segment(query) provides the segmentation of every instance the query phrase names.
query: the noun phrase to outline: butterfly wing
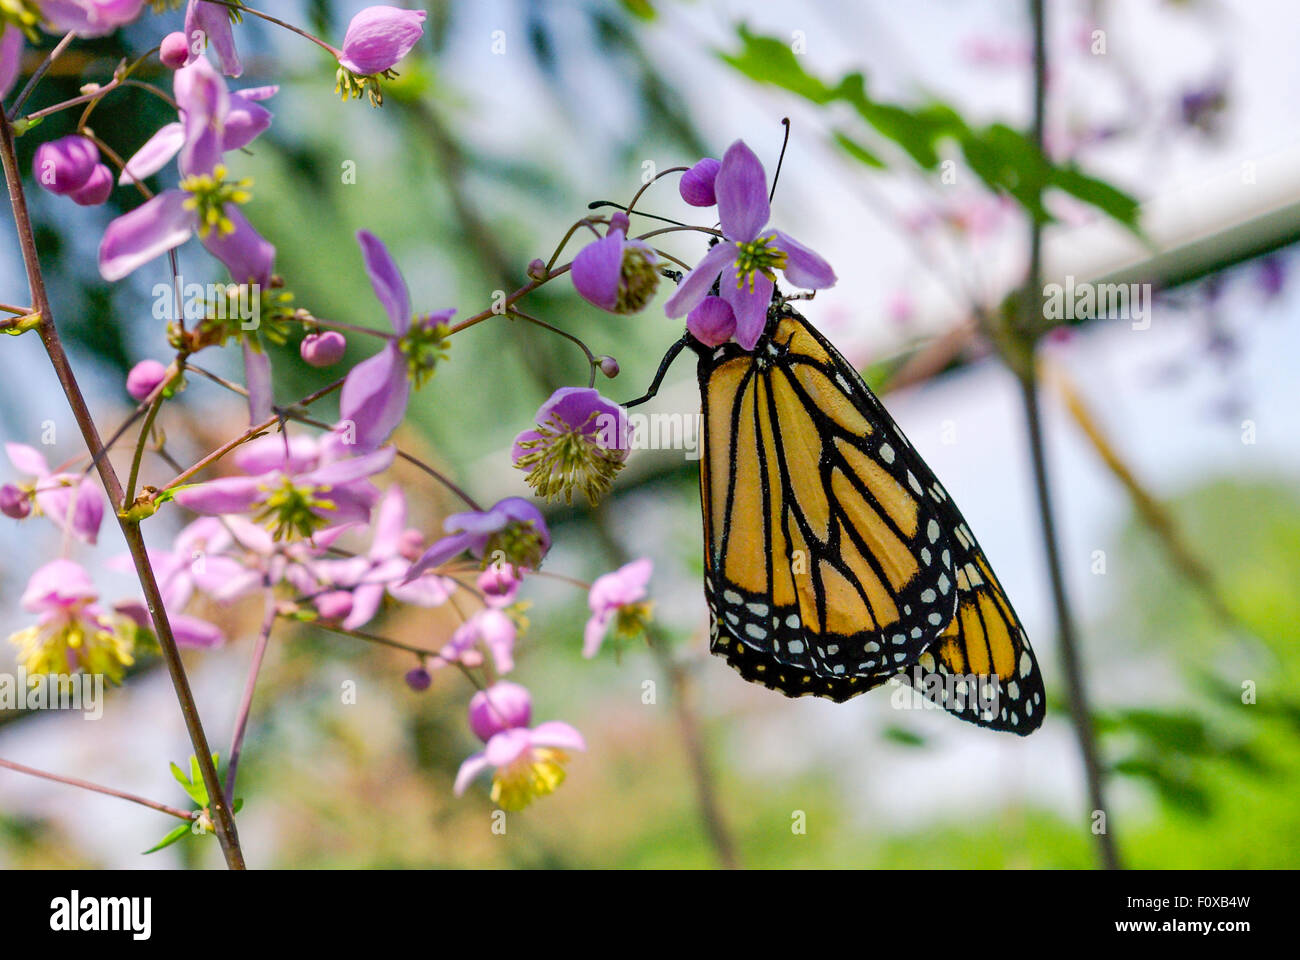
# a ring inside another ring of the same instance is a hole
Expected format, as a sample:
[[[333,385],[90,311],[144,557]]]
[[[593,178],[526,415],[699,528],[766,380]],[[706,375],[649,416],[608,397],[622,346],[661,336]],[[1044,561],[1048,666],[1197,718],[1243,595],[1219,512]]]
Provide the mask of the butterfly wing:
[[[1039,728],[1045,715],[1045,693],[1041,674],[1028,637],[986,558],[957,509],[953,505],[958,606],[951,623],[916,664],[901,672],[901,677],[925,698],[964,720],[997,730],[1026,735]]]
[[[849,695],[874,686],[915,661],[952,619],[957,604],[951,528],[945,524],[937,480],[853,368],[799,316],[786,307],[751,354],[731,344],[713,350],[699,347],[705,447],[700,476],[706,540],[706,589],[716,626],[712,649],[740,669],[743,675],[777,675],[774,685],[788,694],[833,696],[813,679],[832,680],[835,693]],[[795,680],[781,681],[782,670]]]

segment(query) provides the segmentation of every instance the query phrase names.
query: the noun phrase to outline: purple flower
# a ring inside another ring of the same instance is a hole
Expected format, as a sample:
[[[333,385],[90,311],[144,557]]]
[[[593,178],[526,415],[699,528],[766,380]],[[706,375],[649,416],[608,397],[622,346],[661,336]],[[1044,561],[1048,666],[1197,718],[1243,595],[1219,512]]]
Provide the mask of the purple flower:
[[[28,497],[34,499],[38,511],[47,516],[61,529],[92,545],[96,542],[105,507],[105,498],[91,474],[51,473],[45,458],[40,452],[30,446],[8,442],[4,447],[10,460],[19,471],[34,478],[34,483],[23,488]]]
[[[599,652],[612,620],[616,624],[616,633],[621,636],[633,635],[644,630],[649,615],[649,604],[641,603],[647,595],[646,588],[652,573],[652,561],[642,557],[596,579],[589,593],[589,606],[592,612],[584,632],[583,657],[592,658]]]
[[[550,548],[551,540],[545,521],[537,507],[523,498],[511,497],[500,501],[487,511],[468,511],[448,516],[444,522],[444,530],[448,535],[432,544],[410,568],[406,576],[407,583],[427,570],[437,567],[466,551],[492,562],[508,562],[523,568],[535,569]]]
[[[165,381],[168,375],[167,368],[157,360],[147,359],[136,364],[127,375],[126,386],[128,394],[138,401],[143,401],[151,395],[157,387]]]
[[[330,330],[306,334],[300,345],[300,355],[305,362],[314,367],[321,368],[331,366],[337,363],[343,358],[346,348],[346,339],[340,332]]]
[[[223,74],[230,77],[239,77],[244,70],[234,42],[232,18],[237,12],[224,5],[203,0],[189,0],[186,10],[183,43],[186,38],[194,42],[189,45],[185,65],[192,63],[206,51],[207,46],[211,45],[216,52]]]
[[[512,459],[516,468],[527,471],[527,483],[541,496],[551,499],[562,497],[571,504],[574,488],[581,488],[593,506],[609,488],[628,457],[629,433],[625,411],[617,404],[601,396],[594,388],[559,388],[537,411],[535,428],[521,432],[514,441]]]
[[[33,175],[39,185],[50,192],[59,195],[68,195],[80,189],[87,183],[100,159],[99,150],[91,140],[78,134],[71,134],[55,140],[46,142],[37,147],[33,157]]]
[[[18,659],[30,674],[70,674],[77,671],[108,676],[112,682],[121,683],[126,667],[133,663],[134,632],[124,619],[107,613],[97,605],[97,592],[84,568],[70,560],[58,559],[39,567],[30,578],[21,600],[24,610],[40,615],[35,625],[12,634],[9,639],[18,649]]]
[[[684,173],[679,183],[679,191],[683,200],[692,206],[707,207],[716,204],[715,182],[721,163],[717,159],[705,157]]]
[[[643,241],[626,239],[628,216],[620,211],[611,218],[607,235],[587,245],[574,259],[571,272],[575,289],[588,303],[617,314],[630,314],[642,310],[653,296],[658,285],[657,256],[651,246]]]
[[[433,368],[448,321],[455,310],[446,310],[421,317],[414,317],[407,287],[398,267],[383,242],[364,229],[357,236],[373,288],[397,337],[389,340],[379,353],[355,366],[345,379],[340,398],[340,420],[335,430],[341,444],[366,452],[380,446],[404,418],[410,391],[411,373],[415,374],[418,383]]]
[[[475,778],[490,768],[493,772],[492,800],[502,809],[509,811],[521,810],[537,798],[551,793],[563,782],[568,755],[565,751],[587,749],[582,735],[570,725],[557,721],[545,722],[530,730],[525,724],[510,725],[510,720],[531,716],[531,704],[526,701],[527,690],[501,691],[502,683],[486,690],[486,699],[495,702],[500,694],[501,705],[494,721],[484,718],[484,705],[471,702],[470,721],[476,733],[481,729],[485,732],[499,725],[501,729],[487,738],[485,748],[467,758],[461,765],[455,781],[454,792],[459,797]]]
[[[343,459],[301,473],[280,466],[259,475],[228,477],[179,488],[175,495],[176,502],[200,514],[214,515],[254,513],[254,519],[268,528],[276,541],[311,537],[321,529],[368,521],[371,509],[380,493],[367,478],[389,467],[395,455],[394,448],[388,447],[359,457]]]
[[[204,246],[226,265],[236,283],[269,284],[276,249],[257,233],[238,208],[250,198],[247,181],[228,181],[222,154],[245,144],[263,130],[270,116],[252,100],[253,92],[230,95],[223,80],[204,57],[174,73],[174,89],[180,113],[180,125],[163,127],[128,164],[127,171],[132,179],[148,175],[176,152],[182,179],[179,187],[163,191],[139,207],[113,220],[106,230],[99,249],[100,274],[110,282],[121,279],[145,263],[182,244],[197,231]],[[256,97],[270,95],[259,89]]]
[[[763,235],[770,213],[765,174],[760,161],[744,143],[738,140],[726,151],[714,182],[724,241],[714,245],[664,306],[668,317],[684,317],[707,296],[717,281],[720,295],[731,306],[736,318],[736,339],[745,350],[752,350],[764,331],[777,269],[793,286],[820,290],[835,284],[835,274],[823,258],[777,229]]]
[[[140,14],[144,0],[39,0],[39,8],[50,28],[59,33],[73,31],[82,37],[97,37],[107,35],[122,26],[135,20]]]
[[[389,6],[379,5],[365,8],[352,19],[347,29],[338,63],[357,76],[369,76],[385,73],[397,64],[414,46],[423,35],[423,23],[427,15],[424,11],[411,11]]]
[[[430,573],[405,581],[411,562],[403,553],[408,534],[406,501],[402,489],[395,485],[388,489],[375,512],[372,544],[366,555],[337,560],[324,560],[309,565],[310,572],[324,584],[342,587],[350,592],[351,602],[342,624],[347,629],[361,628],[375,616],[386,592],[400,602],[423,607],[434,607],[445,603],[455,588],[455,581]]]
[[[531,697],[527,689],[518,684],[507,681],[500,681],[488,688],[475,693],[469,703],[469,725],[477,737],[485,743],[498,733],[514,728],[527,727],[531,720],[532,706]]]

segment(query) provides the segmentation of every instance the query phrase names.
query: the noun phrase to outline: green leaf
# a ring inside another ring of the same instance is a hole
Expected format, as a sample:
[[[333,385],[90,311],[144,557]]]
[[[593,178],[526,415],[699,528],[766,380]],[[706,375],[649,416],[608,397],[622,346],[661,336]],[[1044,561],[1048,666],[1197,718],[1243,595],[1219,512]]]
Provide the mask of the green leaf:
[[[752,34],[743,23],[737,29],[743,45],[740,53],[734,55],[720,52],[721,59],[755,81],[778,86],[818,104],[824,104],[836,99],[837,93],[829,88],[819,79],[807,73],[789,45],[779,39]]]
[[[656,20],[657,12],[650,0],[621,0],[622,6],[630,13],[634,16],[643,21],[650,22]]]
[[[143,852],[144,856],[158,851],[178,841],[187,834],[191,832],[191,823],[183,823],[168,833],[161,841],[151,848]]]
[[[1127,227],[1140,237],[1144,237],[1139,225],[1140,206],[1135,198],[1106,182],[1083,173],[1072,165],[1053,167],[1051,185],[1100,210]]]
[[[840,131],[834,131],[834,137],[838,145],[850,155],[865,165],[878,169],[886,169],[886,164],[881,159],[844,133]]]
[[[917,748],[925,746],[927,742],[923,737],[910,730],[895,726],[891,726],[884,729],[882,733],[883,738],[897,744],[912,748]]]

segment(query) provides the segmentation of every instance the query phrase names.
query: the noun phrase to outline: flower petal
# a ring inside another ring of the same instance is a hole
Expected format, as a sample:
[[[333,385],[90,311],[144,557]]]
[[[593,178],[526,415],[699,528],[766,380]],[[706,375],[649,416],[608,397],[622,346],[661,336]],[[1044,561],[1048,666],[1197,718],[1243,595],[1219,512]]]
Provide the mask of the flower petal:
[[[538,725],[529,732],[533,747],[553,747],[563,749],[583,751],[587,750],[585,740],[582,735],[577,729],[566,723],[558,721],[549,721]]]
[[[731,306],[723,298],[711,295],[704,298],[687,316],[687,330],[694,338],[707,346],[719,346],[732,338],[736,328],[736,318]]]
[[[98,263],[101,276],[110,283],[120,280],[142,265],[185,242],[193,233],[196,223],[196,214],[184,206],[188,194],[180,190],[174,189],[165,191],[133,210],[116,218],[107,227],[99,248]]]
[[[472,781],[490,765],[486,758],[485,751],[480,751],[467,758],[460,766],[455,779],[453,790],[455,796],[461,796]]]
[[[225,235],[216,229],[211,230],[202,240],[203,245],[227,267],[233,280],[237,283],[254,283],[264,287],[269,286],[274,267],[275,247],[258,233],[236,205],[226,204],[225,213],[234,226],[234,232]]]
[[[340,407],[340,424],[352,424],[351,438],[356,449],[363,452],[374,449],[390,435],[403,418],[410,393],[406,362],[395,342],[390,342],[380,353],[360,363],[348,374],[341,392]]]
[[[760,161],[743,141],[737,140],[725,153],[714,183],[720,222],[727,239],[743,242],[753,241],[771,217],[765,173]]]
[[[575,289],[586,300],[593,305],[612,312],[617,305],[623,258],[624,236],[620,231],[612,231],[609,235],[586,245],[574,259],[572,267],[572,278]]]
[[[186,508],[202,514],[218,515],[230,513],[243,513],[253,506],[262,494],[265,481],[263,477],[227,477],[178,489],[174,497],[175,501]]]
[[[782,231],[774,231],[775,237],[774,246],[787,254],[787,261],[781,272],[792,285],[805,289],[815,290],[828,288],[834,285],[837,278],[829,263],[819,255]]]
[[[468,549],[475,538],[471,535],[466,533],[458,533],[440,539],[432,544],[410,568],[403,582],[405,586],[426,571],[439,566]]]
[[[250,425],[257,425],[270,418],[273,406],[272,375],[270,357],[266,351],[256,348],[247,339],[242,342],[242,348],[245,370],[245,383],[248,394],[248,403],[250,415]]]
[[[735,244],[727,242],[720,242],[712,247],[696,266],[682,281],[677,290],[665,304],[665,312],[668,317],[675,318],[684,316],[708,295],[724,266],[735,262],[737,252]]]
[[[22,53],[25,45],[23,33],[15,26],[7,23],[0,35],[0,98],[4,98],[10,91],[21,67]]]
[[[243,71],[242,64],[235,46],[230,9],[224,5],[200,0],[190,0],[185,15],[185,34],[191,43],[190,63],[203,54],[194,52],[195,33],[199,32],[205,41],[215,49],[224,75],[237,78]]]
[[[126,185],[141,181],[155,173],[168,163],[179,151],[184,141],[184,127],[178,122],[171,122],[160,128],[127,162],[119,179],[119,184]]]
[[[388,314],[393,329],[399,336],[405,334],[409,328],[412,317],[412,308],[406,284],[395,262],[383,242],[368,231],[362,230],[357,233],[357,238],[362,250],[365,266],[376,295]]]
[[[735,339],[746,350],[753,350],[765,328],[774,285],[772,281],[762,274],[753,274],[753,289],[747,284],[737,288],[735,268],[729,268],[723,271],[720,287],[721,295],[730,305],[736,317]]]
[[[13,443],[6,443],[4,447],[7,455],[14,467],[22,473],[38,478],[43,478],[49,474],[49,468],[45,456],[34,448],[25,444]]]
[[[611,612],[607,610],[602,610],[589,618],[584,629],[583,657],[589,659],[595,656],[600,650],[606,635],[611,618]]]
[[[381,73],[391,68],[411,50],[423,34],[423,22],[427,15],[424,11],[411,11],[389,6],[377,5],[363,9],[351,20],[345,34],[339,64],[358,75],[371,75]]]

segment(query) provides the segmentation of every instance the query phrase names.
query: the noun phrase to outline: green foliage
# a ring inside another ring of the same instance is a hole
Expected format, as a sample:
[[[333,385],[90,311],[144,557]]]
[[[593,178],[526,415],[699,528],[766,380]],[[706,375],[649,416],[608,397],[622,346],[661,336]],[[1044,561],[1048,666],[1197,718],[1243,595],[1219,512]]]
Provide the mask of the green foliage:
[[[833,85],[807,72],[790,46],[781,40],[752,33],[743,25],[737,29],[742,46],[738,54],[722,53],[721,58],[747,77],[761,83],[777,86],[820,106],[845,102],[881,137],[896,144],[919,168],[932,173],[942,164],[941,148],[946,141],[956,144],[968,166],[990,190],[1013,197],[1039,224],[1053,222],[1042,198],[1049,189],[1058,189],[1096,208],[1139,235],[1137,200],[1116,187],[1086,174],[1073,165],[1054,164],[1026,134],[1000,123],[973,127],[950,105],[936,101],[913,108],[875,100],[869,95],[863,74],[850,72]],[[878,170],[886,165],[875,152],[844,131],[835,131],[835,142],[863,164]]]

